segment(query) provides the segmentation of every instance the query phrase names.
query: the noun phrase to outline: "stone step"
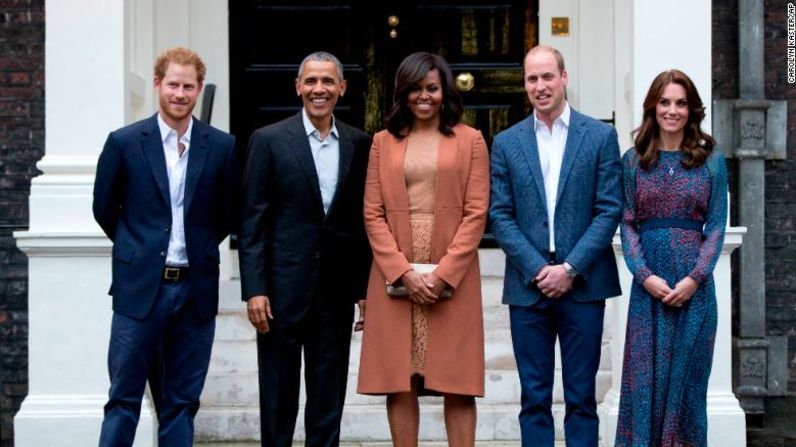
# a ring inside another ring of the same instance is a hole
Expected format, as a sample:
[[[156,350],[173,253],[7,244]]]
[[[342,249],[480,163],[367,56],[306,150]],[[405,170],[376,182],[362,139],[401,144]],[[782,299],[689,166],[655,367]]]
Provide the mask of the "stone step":
[[[259,404],[258,376],[256,371],[226,374],[210,373],[207,378],[201,400],[203,409],[216,406],[225,407],[241,408],[252,407],[256,408]],[[485,381],[485,397],[478,399],[479,403],[491,405],[513,405],[519,403],[520,389],[519,380],[515,371],[487,371]],[[346,402],[346,408],[361,405],[381,404],[385,398],[378,396],[367,396],[356,393],[357,372],[350,372],[348,380]],[[609,371],[599,371],[597,377],[597,397],[598,403],[610,387],[611,376]],[[553,390],[553,401],[557,403],[563,402],[563,387],[561,383],[559,374],[556,378]],[[434,403],[441,403],[441,397],[427,397],[423,402]],[[305,397],[303,385],[300,392],[300,402],[304,402]]]
[[[259,439],[259,410],[254,408],[217,407],[207,408],[203,407],[196,416],[196,443],[253,442]],[[389,441],[389,429],[384,404],[346,407],[341,426],[341,441],[360,445],[364,443]],[[499,405],[486,405],[479,401],[476,434],[477,440],[483,442],[501,442],[494,445],[518,445],[519,429],[517,418],[519,406]],[[420,424],[420,439],[424,441],[444,441],[446,437],[444,426],[442,405],[422,403],[421,407]],[[553,413],[555,419],[556,439],[563,439],[563,425],[564,409],[562,404],[554,404]],[[304,440],[303,406],[299,411],[295,432],[295,441]]]
[[[518,447],[522,444],[518,441],[476,441],[476,447]],[[380,442],[343,442],[338,445],[341,447],[385,447],[392,446],[393,443],[386,441]],[[202,447],[260,447],[259,443],[234,443],[196,443],[195,445]],[[426,442],[419,442],[418,447],[447,447],[448,443],[444,441],[430,441]],[[304,447],[304,442],[295,442],[292,447]],[[555,447],[565,447],[563,440],[555,443]]]

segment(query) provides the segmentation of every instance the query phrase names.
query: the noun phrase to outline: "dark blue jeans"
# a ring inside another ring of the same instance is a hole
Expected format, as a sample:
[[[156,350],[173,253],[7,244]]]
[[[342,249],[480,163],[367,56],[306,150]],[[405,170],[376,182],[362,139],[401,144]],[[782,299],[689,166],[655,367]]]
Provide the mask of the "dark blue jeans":
[[[139,418],[143,393],[154,354],[161,343],[164,350],[162,381],[162,407],[160,411],[158,435],[160,446],[193,446],[193,419],[199,407],[199,400],[208,369],[215,327],[215,319],[200,319],[196,314],[195,305],[188,292],[189,286],[187,281],[165,282],[160,286],[158,296],[149,315],[141,320],[115,313],[113,317],[108,357],[108,367],[111,385],[100,437],[99,447],[132,446]]]
[[[555,342],[558,337],[560,344],[565,405],[565,437],[567,446],[578,447],[597,447],[599,422],[596,411],[595,378],[599,367],[605,302],[578,303],[566,295],[557,299],[543,298],[532,306],[510,306],[510,319],[512,339],[521,385],[521,410],[519,418],[523,447],[552,447],[555,441],[553,416],[551,411],[555,364]]]

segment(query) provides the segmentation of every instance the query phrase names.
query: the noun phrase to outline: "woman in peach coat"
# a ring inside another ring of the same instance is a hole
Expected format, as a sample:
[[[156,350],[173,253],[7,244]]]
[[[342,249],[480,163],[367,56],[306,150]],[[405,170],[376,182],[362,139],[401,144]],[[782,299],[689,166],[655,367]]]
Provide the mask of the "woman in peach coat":
[[[489,196],[489,166],[486,144],[480,132],[459,122],[462,112],[461,98],[446,62],[440,56],[422,52],[409,55],[400,65],[396,74],[395,104],[389,114],[387,129],[375,135],[369,161],[365,197],[365,222],[375,261],[371,269],[357,392],[364,394],[386,394],[388,416],[393,442],[396,447],[417,446],[419,418],[418,394],[443,394],[446,429],[451,446],[474,446],[476,413],[474,397],[484,395],[484,341],[480,275],[477,248],[485,227]],[[387,296],[386,285],[400,283],[408,289],[408,296]],[[431,273],[418,273],[409,263],[438,264]]]

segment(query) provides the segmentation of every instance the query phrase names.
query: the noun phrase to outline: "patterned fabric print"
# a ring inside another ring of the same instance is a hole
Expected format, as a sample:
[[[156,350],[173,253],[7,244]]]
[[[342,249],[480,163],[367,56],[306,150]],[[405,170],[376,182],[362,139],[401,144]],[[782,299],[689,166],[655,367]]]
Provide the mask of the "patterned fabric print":
[[[634,276],[631,292],[625,346],[618,426],[615,445],[623,447],[650,447],[707,446],[706,394],[712,359],[717,320],[716,299],[712,273],[722,247],[727,216],[727,177],[725,159],[719,151],[714,151],[705,165],[691,170],[682,168],[682,152],[661,152],[658,163],[647,171],[639,167],[636,151],[631,149],[623,157],[625,205],[621,227],[623,251],[628,268]],[[660,300],[652,297],[641,285],[652,273],[662,278],[672,287],[686,276],[690,276],[700,285],[691,299],[679,308],[664,305]],[[640,221],[658,218],[681,218],[704,222],[704,232],[675,228],[660,228],[642,232],[638,230]]]
[[[428,333],[428,318],[429,306],[425,305],[419,305],[412,303],[412,349],[411,364],[413,374],[423,375],[426,361],[426,353]],[[419,215],[415,214],[410,217],[410,224],[412,232],[413,246],[413,259],[415,263],[430,263],[431,259],[431,240],[433,228],[433,215]]]

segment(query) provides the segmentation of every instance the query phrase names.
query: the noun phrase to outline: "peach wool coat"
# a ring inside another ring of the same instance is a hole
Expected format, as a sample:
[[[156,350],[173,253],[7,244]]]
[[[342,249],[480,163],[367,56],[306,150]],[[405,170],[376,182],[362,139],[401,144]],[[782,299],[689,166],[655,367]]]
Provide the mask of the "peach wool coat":
[[[430,305],[424,383],[426,389],[444,393],[477,396],[484,395],[484,338],[480,274],[477,248],[486,224],[489,196],[489,164],[486,144],[480,132],[466,125],[457,124],[453,136],[441,136],[438,152],[435,192],[433,233],[431,243],[431,262],[439,265],[434,272],[454,289],[453,296]],[[412,313],[410,300],[404,297],[391,297],[386,294],[386,284],[396,281],[412,267],[412,244],[408,197],[404,173],[404,161],[408,137],[400,140],[385,130],[375,134],[370,156],[367,174],[364,209],[365,223],[374,258],[368,285],[367,308],[359,372],[358,392],[364,394],[381,394],[410,391],[411,374]]]

